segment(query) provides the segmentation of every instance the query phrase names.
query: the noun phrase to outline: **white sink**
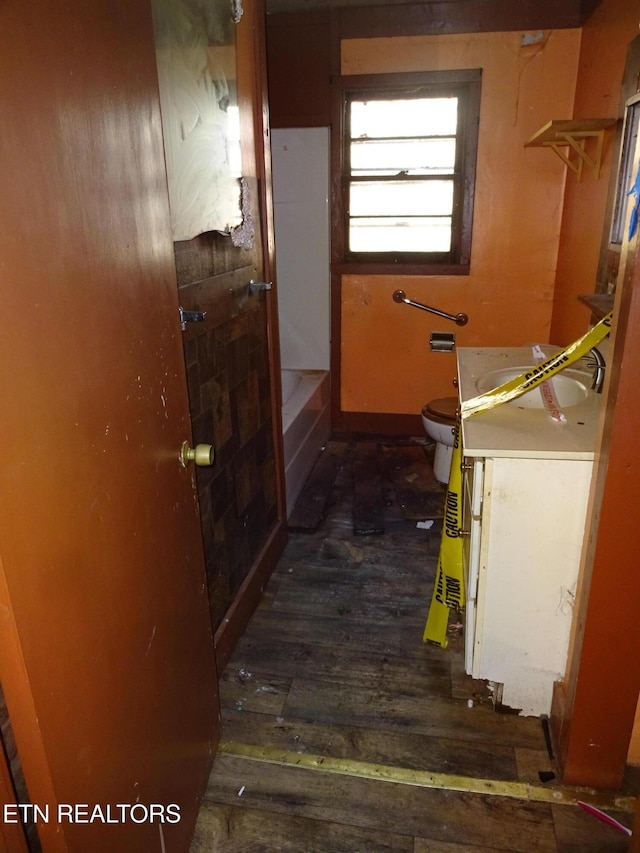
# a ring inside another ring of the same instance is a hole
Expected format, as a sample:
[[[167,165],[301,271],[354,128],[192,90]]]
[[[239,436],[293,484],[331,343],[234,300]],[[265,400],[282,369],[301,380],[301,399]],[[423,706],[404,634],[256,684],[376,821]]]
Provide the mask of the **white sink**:
[[[549,379],[551,380],[559,408],[566,408],[577,405],[585,401],[589,395],[592,378],[590,374],[582,371],[566,368]],[[484,394],[533,369],[530,365],[522,365],[494,370],[486,373],[477,380],[476,386],[479,394]],[[509,401],[510,405],[526,408],[544,408],[544,403],[539,386]]]

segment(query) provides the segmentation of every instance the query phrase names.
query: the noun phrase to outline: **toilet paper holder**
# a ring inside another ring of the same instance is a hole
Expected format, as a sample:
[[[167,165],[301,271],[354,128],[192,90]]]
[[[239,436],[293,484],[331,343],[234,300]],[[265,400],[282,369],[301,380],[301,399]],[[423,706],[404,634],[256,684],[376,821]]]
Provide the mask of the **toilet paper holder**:
[[[455,334],[450,332],[431,332],[430,337],[430,350],[434,352],[453,352],[455,345]]]

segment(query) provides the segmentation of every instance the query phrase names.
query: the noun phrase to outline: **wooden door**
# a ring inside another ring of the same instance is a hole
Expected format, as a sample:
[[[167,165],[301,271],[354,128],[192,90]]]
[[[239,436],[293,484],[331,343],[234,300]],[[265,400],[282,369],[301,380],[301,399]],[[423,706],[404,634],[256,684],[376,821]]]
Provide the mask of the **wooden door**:
[[[0,275],[2,298],[0,332],[0,675],[32,802],[50,813],[39,829],[45,851],[185,851],[215,749],[218,720],[216,678],[193,472],[180,467],[177,451],[190,430],[162,142],[150,5],[147,0],[88,0],[67,4],[6,0],[0,6],[0,115]],[[109,815],[106,806],[125,805]]]

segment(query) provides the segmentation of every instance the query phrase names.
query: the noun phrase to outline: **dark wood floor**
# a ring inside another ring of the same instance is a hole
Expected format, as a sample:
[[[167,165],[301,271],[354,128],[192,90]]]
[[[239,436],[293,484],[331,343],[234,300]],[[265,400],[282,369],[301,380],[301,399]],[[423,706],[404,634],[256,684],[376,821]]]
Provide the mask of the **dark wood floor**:
[[[380,489],[384,533],[354,536],[354,469],[358,477],[357,446],[345,445],[323,524],[313,534],[294,533],[246,633],[221,678],[223,738],[200,813],[191,853],[303,853],[476,853],[494,851],[557,853],[628,850],[628,837],[560,799],[568,792],[559,785],[556,768],[550,759],[539,720],[494,712],[487,686],[464,675],[462,627],[452,618],[447,650],[424,645],[422,638],[439,548],[441,519],[428,530],[403,515],[404,498],[388,462],[404,471],[402,462],[380,444]],[[631,813],[608,810],[630,827]],[[543,783],[539,774],[555,773],[556,779]],[[415,482],[413,467],[404,479]]]

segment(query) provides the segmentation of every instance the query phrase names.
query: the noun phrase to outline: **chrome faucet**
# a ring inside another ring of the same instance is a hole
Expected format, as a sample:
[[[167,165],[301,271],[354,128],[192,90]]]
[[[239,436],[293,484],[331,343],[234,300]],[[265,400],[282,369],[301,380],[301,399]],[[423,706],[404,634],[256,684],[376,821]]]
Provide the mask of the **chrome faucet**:
[[[585,358],[588,366],[594,368],[593,380],[591,388],[597,393],[601,393],[603,388],[606,364],[604,358],[599,350],[594,346]]]

